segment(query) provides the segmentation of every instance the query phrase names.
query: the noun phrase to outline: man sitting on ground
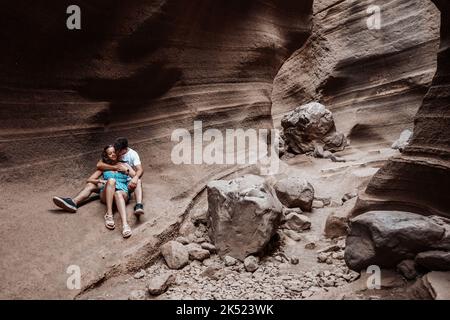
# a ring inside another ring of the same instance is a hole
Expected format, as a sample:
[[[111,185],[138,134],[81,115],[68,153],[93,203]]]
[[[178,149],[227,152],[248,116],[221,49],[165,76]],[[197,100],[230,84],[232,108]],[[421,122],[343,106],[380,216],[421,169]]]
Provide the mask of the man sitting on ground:
[[[103,171],[117,171],[126,173],[128,169],[124,163],[128,164],[136,171],[136,175],[129,181],[128,186],[130,191],[134,191],[136,198],[136,204],[134,208],[134,213],[138,216],[144,214],[144,209],[142,201],[143,194],[142,189],[142,182],[140,178],[143,174],[143,170],[139,155],[136,151],[128,147],[128,140],[122,137],[115,140],[114,146],[120,162],[115,165],[109,165],[100,160],[97,164],[97,169]],[[77,212],[78,207],[85,201],[88,200],[92,193],[98,193],[100,190],[100,186],[89,182],[74,198],[53,197],[53,201],[57,206],[66,211],[73,213]]]

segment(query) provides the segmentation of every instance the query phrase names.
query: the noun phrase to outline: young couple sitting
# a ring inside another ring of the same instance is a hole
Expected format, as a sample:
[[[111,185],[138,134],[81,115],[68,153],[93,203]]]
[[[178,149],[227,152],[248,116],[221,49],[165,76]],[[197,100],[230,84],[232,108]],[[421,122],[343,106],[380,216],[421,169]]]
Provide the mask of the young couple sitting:
[[[132,232],[127,220],[126,205],[131,197],[131,193],[135,192],[136,203],[134,210],[134,215],[141,216],[144,212],[142,201],[142,184],[140,179],[143,173],[143,170],[138,153],[134,150],[128,147],[128,140],[125,138],[118,138],[113,145],[106,146],[102,152],[101,159],[97,164],[97,169],[89,178],[85,187],[73,198],[54,197],[53,202],[59,207],[66,211],[74,213],[76,212],[80,204],[89,199],[91,193],[99,193],[101,202],[106,203],[105,226],[112,231],[115,227],[113,216],[113,204],[114,202],[120,214],[123,228],[122,233],[123,237],[127,238],[131,236]]]

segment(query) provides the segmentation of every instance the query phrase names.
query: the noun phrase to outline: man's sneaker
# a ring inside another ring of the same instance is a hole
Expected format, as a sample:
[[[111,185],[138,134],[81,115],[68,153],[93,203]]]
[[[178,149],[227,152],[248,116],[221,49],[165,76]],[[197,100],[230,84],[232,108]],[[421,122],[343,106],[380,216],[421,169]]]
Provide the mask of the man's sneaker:
[[[142,203],[137,203],[134,208],[134,214],[138,216],[144,214],[144,207]]]
[[[73,213],[76,213],[77,209],[77,206],[71,198],[65,198],[57,197],[53,197],[53,201],[55,205],[66,211]]]

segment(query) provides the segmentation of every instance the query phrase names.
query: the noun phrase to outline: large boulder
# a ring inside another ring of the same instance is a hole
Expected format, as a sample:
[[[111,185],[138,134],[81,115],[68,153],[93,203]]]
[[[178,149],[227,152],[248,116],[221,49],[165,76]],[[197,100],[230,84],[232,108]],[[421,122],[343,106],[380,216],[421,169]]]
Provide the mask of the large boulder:
[[[312,185],[305,179],[299,176],[292,176],[287,178],[282,179],[277,182],[274,187],[278,198],[282,204],[289,208],[299,208],[304,211],[311,211],[314,198],[314,189]]]
[[[425,251],[437,243],[444,237],[445,231],[443,227],[435,223],[432,219],[413,213],[394,211],[370,211],[350,220],[350,231],[346,241],[345,261],[349,268],[358,271],[366,268],[371,265],[377,265],[383,268],[393,268],[401,261],[407,259],[414,259],[415,255],[420,252]]]
[[[275,233],[280,223],[282,214],[282,206],[277,198],[273,189],[262,177],[251,175],[247,175],[229,181],[219,180],[209,182],[207,186],[208,204],[208,222],[210,238],[214,243],[219,255],[223,256],[228,255],[242,261],[249,255],[261,252]]]
[[[281,121],[285,142],[291,151],[298,154],[310,152],[314,151],[316,146],[323,146],[324,150],[339,151],[344,149],[346,145],[346,137],[341,133],[336,132],[334,120],[331,112],[323,105],[317,102],[313,102],[302,106],[298,107],[284,116]]]
[[[167,264],[170,269],[181,269],[189,263],[189,253],[187,249],[184,245],[177,241],[170,241],[161,246],[161,252]]]

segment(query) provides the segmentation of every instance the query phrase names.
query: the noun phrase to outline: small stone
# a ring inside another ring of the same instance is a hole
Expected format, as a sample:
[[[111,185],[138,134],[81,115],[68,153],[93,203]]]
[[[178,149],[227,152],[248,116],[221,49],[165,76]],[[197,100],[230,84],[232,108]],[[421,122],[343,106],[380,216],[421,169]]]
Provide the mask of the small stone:
[[[327,261],[328,257],[329,256],[325,253],[319,253],[317,257],[317,261],[320,263],[325,263]]]
[[[332,258],[338,260],[342,260],[344,257],[344,252],[340,251],[338,252],[332,252],[331,257]]]
[[[189,259],[194,260],[202,261],[210,257],[210,253],[209,251],[202,248],[199,244],[195,243],[191,243],[185,246],[188,251],[189,257]]]
[[[184,245],[188,244],[189,242],[189,240],[185,237],[179,236],[181,237],[177,237],[175,241],[176,241]]]
[[[416,264],[414,260],[404,260],[397,265],[397,269],[406,279],[411,280],[416,279],[419,275],[416,269]]]
[[[284,234],[291,239],[295,241],[301,241],[302,237],[300,234],[295,231],[289,229],[285,229],[284,231],[283,229]]]
[[[357,197],[357,192],[352,192],[344,194],[341,200],[343,201],[341,202],[345,202],[353,198]]]
[[[230,256],[225,256],[223,259],[225,263],[225,264],[227,267],[236,265],[237,264],[237,260],[234,258]]]
[[[304,215],[294,213],[290,213],[286,218],[285,226],[289,229],[292,230],[299,232],[310,229],[311,227],[311,222],[310,218]]]
[[[217,251],[216,247],[212,244],[207,242],[203,242],[202,244],[201,242],[201,248],[202,248],[209,251],[211,253],[215,253]]]
[[[333,261],[331,257],[329,257],[326,259],[326,263],[330,265],[333,264]]]
[[[308,298],[310,297],[315,293],[309,290],[305,290],[307,291],[303,291],[302,294],[301,292],[302,298]]]
[[[309,243],[305,244],[304,248],[310,250],[312,250],[316,248],[316,243],[314,242],[307,242]]]
[[[247,272],[254,272],[258,269],[259,265],[259,259],[256,257],[252,256],[248,256],[244,261],[244,266]]]
[[[192,241],[198,244],[200,244],[207,241],[208,240],[204,237],[198,237]]]
[[[324,203],[322,201],[318,200],[314,200],[312,204],[312,208],[316,208],[317,209],[322,208],[324,207]]]
[[[165,273],[163,274],[155,277],[150,280],[148,286],[147,286],[149,294],[154,295],[154,296],[159,295],[167,291],[168,287],[174,283],[175,283],[176,278],[174,274],[169,273]]]
[[[133,277],[135,278],[133,279],[141,279],[145,277],[146,275],[146,271],[142,269],[140,271],[136,273]]]
[[[128,298],[128,300],[146,300],[146,292],[143,290],[133,290]]]
[[[333,245],[331,245],[324,248],[320,250],[318,250],[318,253],[322,253],[333,252],[339,251],[341,249],[339,245],[335,244]]]
[[[297,265],[299,263],[299,259],[296,257],[291,257],[290,262],[292,263],[290,264]]]
[[[185,246],[180,243],[176,241],[170,241],[161,246],[161,252],[167,264],[170,269],[181,269],[189,263],[189,254]]]

